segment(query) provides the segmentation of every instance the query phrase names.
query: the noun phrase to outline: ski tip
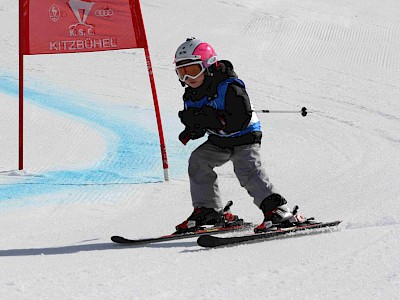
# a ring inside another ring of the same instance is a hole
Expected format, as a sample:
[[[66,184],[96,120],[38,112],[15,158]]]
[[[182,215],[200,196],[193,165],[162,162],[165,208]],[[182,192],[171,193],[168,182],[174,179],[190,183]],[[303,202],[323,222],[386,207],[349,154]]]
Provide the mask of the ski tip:
[[[217,241],[219,241],[219,239],[213,236],[209,235],[202,235],[204,236],[200,236],[197,240],[198,245],[204,247],[210,248],[219,246],[219,244],[217,244]]]
[[[112,241],[116,243],[123,243],[125,239],[126,238],[124,238],[120,236],[112,236],[111,238],[111,242]]]
[[[339,220],[331,222],[332,226],[336,226],[340,224],[341,222],[342,224],[342,220]]]

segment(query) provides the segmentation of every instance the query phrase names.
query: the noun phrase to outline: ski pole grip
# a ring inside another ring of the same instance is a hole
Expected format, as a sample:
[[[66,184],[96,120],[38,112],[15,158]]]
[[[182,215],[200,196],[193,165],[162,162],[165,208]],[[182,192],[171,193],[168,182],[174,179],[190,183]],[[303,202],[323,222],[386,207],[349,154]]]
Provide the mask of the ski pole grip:
[[[229,200],[231,201],[228,201],[223,210],[225,212],[227,212],[233,204],[233,201]]]
[[[181,144],[186,145],[190,139],[190,131],[186,129],[179,134],[179,140],[183,143]]]

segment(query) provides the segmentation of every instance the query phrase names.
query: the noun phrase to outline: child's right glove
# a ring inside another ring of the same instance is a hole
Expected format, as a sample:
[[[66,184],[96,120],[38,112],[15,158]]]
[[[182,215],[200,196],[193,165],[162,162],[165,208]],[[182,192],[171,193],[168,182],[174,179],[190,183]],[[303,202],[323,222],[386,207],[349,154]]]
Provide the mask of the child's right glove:
[[[179,135],[179,139],[185,146],[189,140],[194,140],[200,138],[204,136],[206,131],[204,129],[192,130],[190,128],[186,127],[184,131],[182,131]]]

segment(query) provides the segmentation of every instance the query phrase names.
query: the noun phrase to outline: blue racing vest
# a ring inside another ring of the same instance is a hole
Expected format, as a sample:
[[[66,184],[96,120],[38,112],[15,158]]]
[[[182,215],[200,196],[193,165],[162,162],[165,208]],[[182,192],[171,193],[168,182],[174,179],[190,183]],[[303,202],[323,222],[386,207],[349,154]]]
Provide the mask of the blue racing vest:
[[[210,106],[219,111],[225,111],[225,101],[227,90],[229,85],[234,82],[245,88],[245,84],[242,80],[235,78],[228,78],[218,84],[217,89],[217,97],[212,99],[206,96],[198,101],[194,101],[187,99],[184,100],[185,109],[192,108],[200,108],[204,106]],[[257,131],[261,131],[261,125],[259,120],[255,112],[252,112],[252,116],[247,128],[237,132],[231,133],[226,133],[222,130],[215,130],[207,129],[207,133],[217,135],[221,137],[235,137],[243,135],[252,132]],[[253,109],[252,103],[251,105],[252,109]]]

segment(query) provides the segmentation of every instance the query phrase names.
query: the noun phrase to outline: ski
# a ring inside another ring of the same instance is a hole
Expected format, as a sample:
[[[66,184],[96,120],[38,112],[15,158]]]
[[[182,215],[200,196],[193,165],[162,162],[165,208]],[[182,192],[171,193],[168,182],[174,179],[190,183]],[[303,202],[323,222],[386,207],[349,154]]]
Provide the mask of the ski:
[[[307,230],[311,230],[323,228],[331,227],[339,225],[342,221],[335,221],[329,222],[318,223],[301,226],[295,226],[291,227],[283,228],[277,230],[264,233],[255,233],[234,237],[216,237],[208,235],[206,236],[200,236],[197,241],[198,245],[209,248],[217,247],[226,246],[243,243],[250,243],[250,242],[267,240],[272,238],[290,233]]]
[[[231,221],[227,221],[225,220],[223,224],[217,225],[210,227],[200,227],[193,231],[184,233],[174,233],[162,236],[153,238],[134,239],[130,239],[120,236],[112,236],[111,239],[114,242],[120,244],[125,244],[134,245],[147,244],[163,242],[174,240],[196,237],[204,235],[217,234],[235,231],[242,230],[250,228],[254,228],[254,224],[246,222],[236,216],[235,215],[235,219]],[[223,210],[223,212],[228,212],[230,208],[233,205],[233,201],[228,201]]]
[[[241,224],[230,226],[204,228],[192,232],[182,233],[175,233],[153,238],[134,239],[130,239],[120,236],[112,236],[111,239],[114,242],[119,244],[134,245],[139,245],[155,243],[164,242],[175,240],[197,237],[205,235],[218,234],[235,231],[243,230],[251,228],[254,228],[254,224],[245,222]]]

